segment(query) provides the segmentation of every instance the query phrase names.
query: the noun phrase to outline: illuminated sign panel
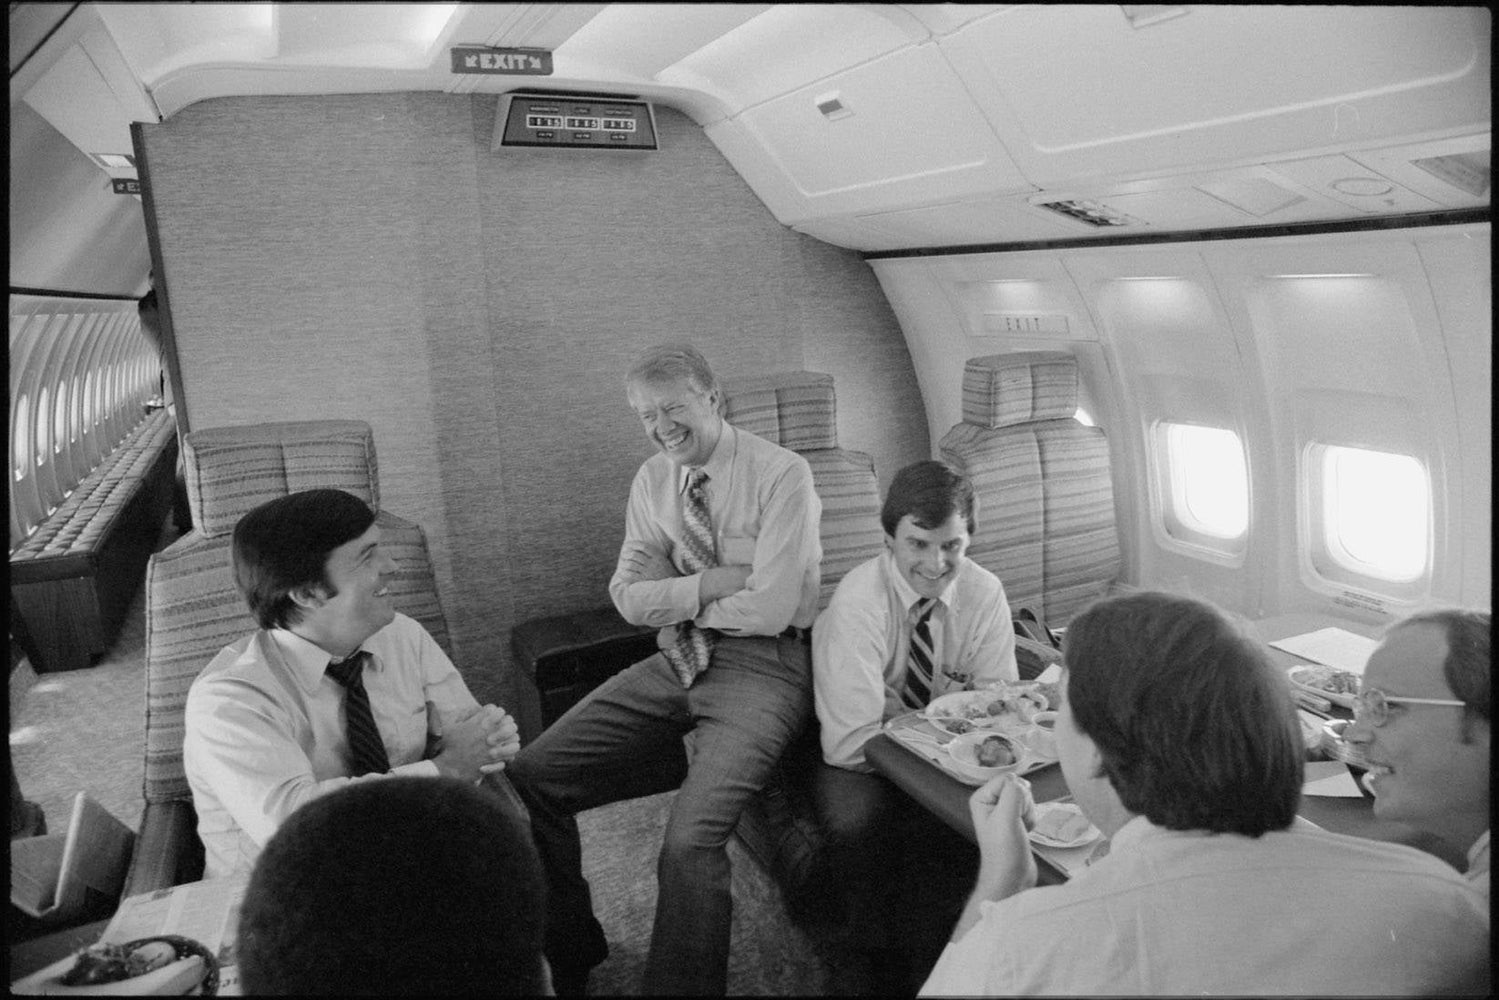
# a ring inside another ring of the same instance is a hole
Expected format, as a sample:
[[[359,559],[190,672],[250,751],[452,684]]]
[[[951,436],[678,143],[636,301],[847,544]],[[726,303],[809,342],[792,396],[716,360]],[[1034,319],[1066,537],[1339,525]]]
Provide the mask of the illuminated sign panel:
[[[552,54],[549,50],[521,48],[501,48],[481,46],[463,46],[451,48],[451,73],[463,74],[551,75],[553,71]]]
[[[491,148],[496,151],[502,146],[633,149],[657,149],[654,111],[648,102],[640,101],[512,94],[502,96],[498,106],[495,132]]]

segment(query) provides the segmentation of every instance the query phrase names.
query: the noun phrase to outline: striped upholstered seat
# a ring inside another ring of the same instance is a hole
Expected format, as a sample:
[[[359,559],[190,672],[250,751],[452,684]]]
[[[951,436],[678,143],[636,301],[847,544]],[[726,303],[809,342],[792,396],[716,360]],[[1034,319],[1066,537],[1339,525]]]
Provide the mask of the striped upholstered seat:
[[[731,423],[801,454],[808,461],[822,509],[819,533],[822,550],[819,610],[826,607],[838,582],[851,569],[882,550],[883,531],[879,522],[880,496],[872,459],[867,453],[838,448],[836,428],[836,403],[832,375],[799,371],[728,381],[725,386],[725,416]]]
[[[222,648],[257,628],[233,582],[230,551],[232,528],[242,515],[265,501],[309,488],[329,487],[347,490],[375,507],[383,547],[399,567],[390,582],[395,607],[423,624],[451,655],[451,649],[424,534],[418,525],[380,509],[376,459],[371,428],[360,421],[311,421],[217,428],[191,432],[183,438],[184,469],[195,529],[152,557],[147,570],[145,812],[126,891],[128,895],[201,877],[202,855],[182,760],[185,700],[194,678]]]
[[[819,531],[822,554],[819,610],[826,607],[837,584],[849,570],[882,551],[884,534],[879,519],[881,499],[871,456],[837,447],[835,394],[831,375],[801,371],[761,376],[725,384],[725,417],[736,425],[798,452],[808,461],[822,509]],[[810,774],[821,753],[815,723],[788,747],[766,786],[748,803],[736,831],[738,840],[784,891],[797,899],[816,889],[807,878],[824,838],[809,792]]]
[[[1051,625],[1063,625],[1087,604],[1106,593],[1119,574],[1120,562],[1108,444],[1103,430],[1076,422],[1077,370],[1075,357],[1066,352],[1019,352],[971,358],[965,366],[962,395],[963,419],[939,441],[941,456],[972,477],[979,500],[978,528],[967,554],[1001,578],[1012,608],[1029,607],[1039,610]]]

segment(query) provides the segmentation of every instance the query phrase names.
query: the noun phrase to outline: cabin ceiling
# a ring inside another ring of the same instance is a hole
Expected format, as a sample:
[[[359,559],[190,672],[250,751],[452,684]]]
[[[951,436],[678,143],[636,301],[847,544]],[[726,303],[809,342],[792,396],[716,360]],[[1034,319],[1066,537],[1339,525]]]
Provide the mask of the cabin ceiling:
[[[635,96],[692,116],[781,223],[828,242],[864,251],[1059,240],[1429,213],[1490,205],[1490,12],[1483,7],[884,4],[593,4],[11,3],[10,10],[12,144],[18,105],[45,124],[74,148],[96,189],[135,175],[131,155],[130,122],[157,122],[198,101],[221,96],[408,91],[487,93],[548,89]],[[83,201],[74,169],[57,170],[55,147],[12,150],[12,202]],[[454,74],[450,50],[465,45],[541,48],[554,54],[549,76]],[[12,285],[19,282],[12,221]],[[89,291],[86,273],[66,287]]]

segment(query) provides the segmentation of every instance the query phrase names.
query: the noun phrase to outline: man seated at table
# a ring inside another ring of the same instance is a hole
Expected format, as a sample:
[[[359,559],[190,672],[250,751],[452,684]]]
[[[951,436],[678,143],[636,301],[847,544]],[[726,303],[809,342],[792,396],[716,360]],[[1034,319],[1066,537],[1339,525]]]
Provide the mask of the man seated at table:
[[[352,782],[377,780],[387,775],[447,776],[474,783],[501,769],[520,747],[516,723],[502,708],[477,703],[449,658],[420,624],[393,609],[387,583],[397,564],[382,550],[374,512],[359,498],[336,489],[314,489],[271,500],[244,515],[233,530],[232,551],[235,581],[261,628],[222,650],[193,682],[186,701],[183,757],[205,851],[205,878],[246,872],[276,828],[304,803]],[[513,798],[508,783],[496,776],[493,789]]]
[[[1482,900],[1448,865],[1411,847],[1326,832],[1298,819],[1303,750],[1286,683],[1260,647],[1208,604],[1172,595],[1140,593],[1099,602],[1070,622],[1064,645],[1064,676],[1056,736],[1063,774],[1082,812],[1111,840],[1109,853],[1062,885],[1038,888],[1026,831],[1033,815],[1028,791],[1009,774],[993,779],[969,798],[982,860],[977,884],[922,994],[1421,994],[1488,989],[1488,916]]]
[[[879,951],[890,911],[889,872],[908,870],[910,857],[928,849],[932,838],[899,829],[891,807],[909,801],[864,761],[863,747],[892,716],[923,707],[934,697],[993,681],[1016,679],[1015,637],[1005,591],[997,576],[965,557],[975,525],[975,494],[970,481],[944,462],[925,460],[898,470],[880,511],[886,551],[846,573],[813,629],[814,698],[824,761],[815,771],[812,788],[819,818],[828,840],[811,881],[819,892],[849,891],[847,920],[862,943]],[[905,820],[927,818],[917,808]]]
[[[1379,818],[1403,823],[1439,837],[1468,856],[1467,878],[1477,891],[1489,896],[1490,788],[1490,700],[1491,696],[1490,615],[1486,612],[1439,610],[1414,615],[1390,628],[1366,665],[1352,725],[1345,730],[1345,739],[1361,748],[1370,766],[1365,784],[1375,796],[1374,811]]]
[[[398,778],[386,781],[354,783],[311,802],[280,827],[259,857],[243,898],[235,943],[245,995],[538,995],[552,992],[542,951],[545,919],[545,880],[525,816],[498,796],[453,779]]]

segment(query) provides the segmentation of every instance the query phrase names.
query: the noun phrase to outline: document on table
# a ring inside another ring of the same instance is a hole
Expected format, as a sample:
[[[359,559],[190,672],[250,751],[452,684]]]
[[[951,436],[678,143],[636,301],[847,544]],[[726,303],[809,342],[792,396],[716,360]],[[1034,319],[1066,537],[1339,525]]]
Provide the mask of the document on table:
[[[1326,797],[1362,797],[1362,793],[1345,764],[1339,761],[1318,761],[1305,764],[1303,794]]]
[[[1377,645],[1377,641],[1336,627],[1329,627],[1311,632],[1272,641],[1269,645],[1307,660],[1361,675],[1370,656]]]

